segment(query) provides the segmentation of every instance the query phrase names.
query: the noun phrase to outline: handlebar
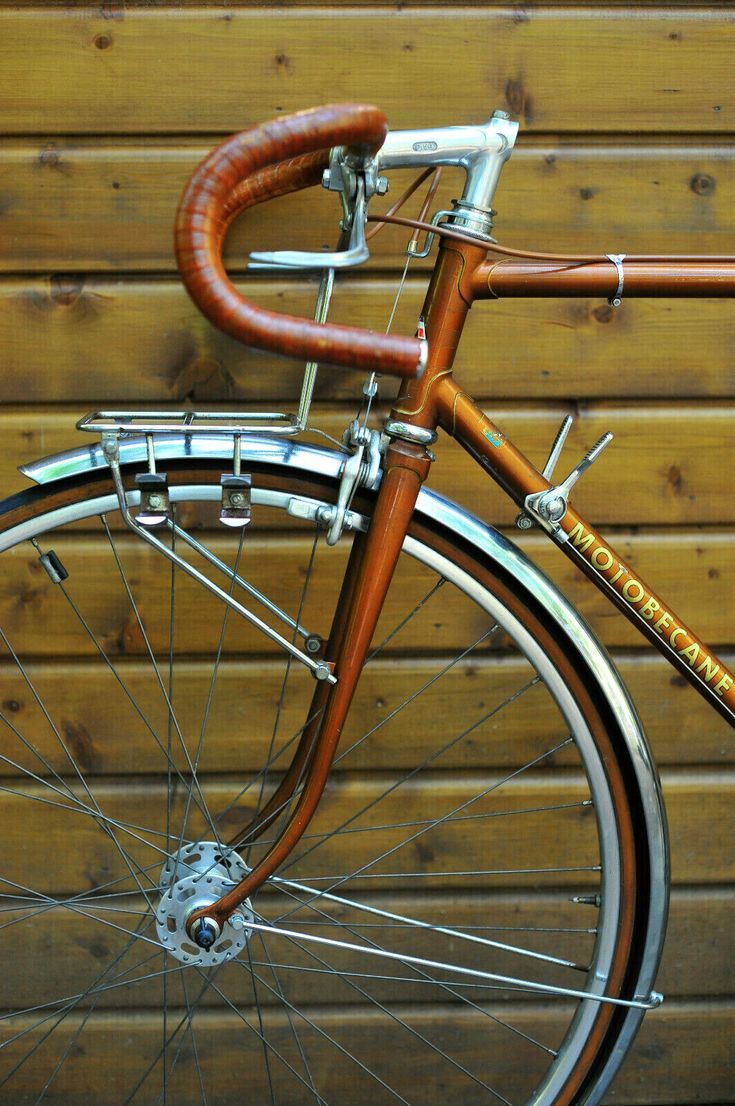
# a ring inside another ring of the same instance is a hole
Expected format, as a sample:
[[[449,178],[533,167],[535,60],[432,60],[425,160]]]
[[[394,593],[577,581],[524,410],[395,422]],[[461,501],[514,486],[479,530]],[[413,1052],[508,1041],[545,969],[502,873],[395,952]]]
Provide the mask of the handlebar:
[[[235,289],[223,266],[222,252],[228,228],[238,212],[263,200],[317,184],[329,162],[330,147],[347,145],[357,158],[368,159],[380,149],[388,132],[384,115],[376,107],[350,104],[324,106],[277,119],[236,134],[213,151],[196,169],[181,198],[175,225],[175,249],[181,276],[193,300],[214,325],[248,345],[312,361],[406,377],[421,375],[426,354],[426,343],[415,338],[381,334],[360,328],[315,322],[303,318],[275,313],[251,303]]]

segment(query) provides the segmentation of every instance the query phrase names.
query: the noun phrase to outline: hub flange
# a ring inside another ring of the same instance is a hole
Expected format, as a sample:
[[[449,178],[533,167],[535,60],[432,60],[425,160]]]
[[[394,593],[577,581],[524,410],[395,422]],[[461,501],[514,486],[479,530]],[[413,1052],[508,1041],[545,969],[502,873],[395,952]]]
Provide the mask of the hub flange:
[[[208,949],[197,946],[187,932],[186,923],[191,914],[214,903],[242,880],[249,870],[239,854],[225,849],[214,841],[187,843],[165,862],[160,875],[161,898],[156,913],[156,927],[159,940],[165,949],[185,964],[208,967],[217,965],[238,956],[245,946],[252,932],[248,924],[254,921],[254,914],[249,900],[244,901],[221,930],[215,933]]]

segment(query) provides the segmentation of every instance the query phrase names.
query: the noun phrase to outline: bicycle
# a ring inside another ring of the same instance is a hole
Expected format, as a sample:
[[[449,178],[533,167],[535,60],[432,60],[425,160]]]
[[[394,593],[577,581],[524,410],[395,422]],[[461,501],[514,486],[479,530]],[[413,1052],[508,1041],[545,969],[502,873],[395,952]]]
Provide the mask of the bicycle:
[[[190,294],[214,323],[248,343],[307,359],[298,413],[97,412],[80,421],[100,442],[22,467],[36,485],[0,506],[5,583],[2,787],[6,836],[2,877],[9,999],[0,1017],[2,1085],[15,1101],[74,1101],[80,1085],[94,1102],[231,1102],[246,1089],[254,1101],[333,1103],[432,1101],[598,1103],[618,1070],[646,1011],[662,1001],[654,986],[666,923],[668,867],[665,815],[656,772],[633,707],[606,653],[559,591],[504,536],[424,486],[438,427],[453,436],[518,504],[518,529],[540,528],[727,719],[735,719],[734,677],[569,503],[570,489],[608,443],[606,434],[562,482],[552,476],[570,423],[566,419],[540,473],[455,383],[451,365],[470,303],[503,295],[733,295],[735,263],[726,258],[551,257],[503,249],[491,238],[494,191],[518,126],[500,111],[486,125],[389,133],[378,109],[346,105],[308,111],[253,128],[221,145],[196,171],[181,201],[176,228],[179,265]],[[335,272],[366,259],[367,202],[386,191],[386,171],[419,167],[424,181],[442,165],[461,166],[467,173],[462,197],[425,223],[433,183],[418,219],[373,217],[412,228],[409,255],[425,256],[437,238],[439,249],[416,338],[382,335],[325,322]],[[245,301],[225,273],[220,256],[230,222],[250,205],[321,182],[342,199],[342,234],[334,253],[279,252],[251,256],[254,269],[322,272],[315,321],[273,315]],[[361,410],[340,442],[303,442],[317,362],[368,370]],[[370,426],[379,374],[400,378],[400,390],[382,432]],[[38,962],[50,993],[37,995]]]

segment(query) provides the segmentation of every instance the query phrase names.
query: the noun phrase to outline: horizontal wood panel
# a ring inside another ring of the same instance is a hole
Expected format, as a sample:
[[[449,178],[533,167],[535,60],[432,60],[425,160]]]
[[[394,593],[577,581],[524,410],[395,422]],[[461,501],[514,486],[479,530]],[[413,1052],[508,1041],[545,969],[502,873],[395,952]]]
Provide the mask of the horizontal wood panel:
[[[496,233],[501,243],[530,249],[593,252],[731,253],[734,230],[732,148],[720,142],[692,143],[669,137],[653,145],[634,136],[613,142],[552,137],[542,139],[522,133],[496,193]],[[35,142],[6,140],[0,147],[0,212],[4,232],[0,246],[0,271],[174,270],[172,226],[178,201],[187,178],[218,138],[134,141],[66,140],[49,131]],[[242,269],[250,249],[298,248],[309,249],[335,248],[341,211],[335,198],[317,189],[255,208],[236,224],[228,242],[229,263]],[[408,232],[387,227],[371,243],[372,267],[401,266]],[[463,173],[446,169],[434,208],[446,208],[462,188]],[[416,172],[392,173],[389,200],[394,203]],[[433,105],[410,120],[411,126],[430,123],[438,107]],[[403,213],[417,215],[421,201],[412,198]],[[388,203],[375,199],[370,212],[384,210]],[[575,129],[585,130],[586,118]]]
[[[578,804],[588,798],[588,789],[572,773],[523,773],[501,783],[497,776],[466,773],[445,775],[423,772],[391,790],[392,779],[354,774],[334,777],[289,869],[289,877],[308,882],[321,876],[340,877],[368,865],[365,875],[350,880],[354,891],[393,886],[398,871],[402,888],[443,889],[466,886],[502,889],[508,887],[594,887],[599,875],[588,866],[597,864],[593,810]],[[114,844],[95,822],[93,814],[70,803],[46,804],[38,799],[58,797],[45,785],[29,781],[20,795],[0,794],[0,811],[9,848],[5,876],[20,883],[33,871],[46,892],[56,894],[93,887],[117,877],[131,884],[119,890],[136,889]],[[733,881],[735,861],[731,853],[719,854],[712,848],[712,826],[724,837],[733,831],[735,781],[730,772],[683,771],[664,774],[675,883]],[[158,864],[166,819],[165,782],[126,779],[119,787],[109,778],[93,784],[93,793],[104,814],[140,829],[137,834],[117,831],[130,857],[143,867]],[[241,796],[239,781],[204,780],[203,792],[222,836],[239,834],[252,817],[257,797],[254,786]],[[59,854],[52,869],[45,863],[49,840],[74,840],[75,848]],[[188,831],[196,840],[206,829],[201,811],[192,809]],[[409,823],[442,817],[445,821],[417,836]],[[177,797],[171,815],[174,826],[180,824],[184,797]],[[373,857],[404,842],[395,854],[375,865]],[[335,826],[349,825],[353,830],[328,838]],[[464,876],[467,870],[481,873],[473,881]]]
[[[432,109],[433,123],[448,124],[485,117],[497,106],[519,114],[526,129],[552,130],[639,131],[680,130],[726,132],[732,128],[731,63],[734,29],[726,14],[712,11],[611,9],[601,20],[599,8],[525,9],[521,19],[513,9],[454,8],[381,12],[362,9],[272,11],[260,8],[243,13],[214,10],[132,10],[119,20],[101,18],[96,8],[0,10],[7,60],[2,72],[3,130],[18,133],[67,132],[72,111],[75,129],[101,133],[117,132],[234,130],[257,120],[335,99],[335,86],[356,101],[379,99],[394,126],[414,125]],[[625,59],[625,80],[602,80],[613,56]],[[382,77],[376,89],[372,60],[379,50]],[[191,96],[192,74],[206,95]],[[462,81],[457,81],[457,58],[462,58]]]
[[[668,533],[615,535],[614,546],[645,582],[652,580],[673,611],[698,630],[699,637],[713,646],[732,644],[734,591],[723,584],[734,572],[735,546],[729,533]],[[95,648],[83,629],[69,615],[65,600],[46,575],[35,552],[20,546],[9,558],[0,590],[0,609],[7,634],[32,655],[90,655]],[[113,656],[142,654],[145,647],[128,597],[119,577],[105,540],[90,538],[60,539],[53,544],[70,574],[68,589],[76,596],[100,641]],[[489,628],[488,617],[459,595],[438,592],[404,629],[392,649],[403,653],[465,649]],[[519,539],[519,544],[561,587],[608,646],[641,645],[638,633],[541,534]],[[265,590],[285,611],[297,611],[312,544],[293,537],[272,543],[251,538],[241,568],[255,586]],[[126,536],[116,542],[154,648],[166,654],[168,647],[169,588],[160,554]],[[179,581],[178,609],[188,614],[177,626],[175,648],[180,653],[210,652],[215,649],[220,624],[215,600],[192,580]],[[344,543],[329,556],[324,545],[311,581],[302,623],[323,637],[328,633],[330,610],[346,553]],[[399,568],[376,633],[376,643],[402,620],[435,583],[435,577],[413,562],[406,561]],[[251,652],[273,651],[261,633],[231,619],[226,649]],[[228,545],[218,535],[207,543],[217,555],[228,557]],[[50,619],[54,623],[54,635],[45,632]]]
[[[450,889],[455,887],[500,888],[511,886],[597,886],[599,879],[594,811],[583,804],[590,791],[575,775],[563,774],[549,778],[524,772],[521,782],[478,774],[442,775],[424,772],[394,788],[391,777],[339,776],[331,782],[306,835],[289,861],[288,876],[308,883],[326,876],[330,882],[365,868],[365,873],[349,880],[353,892],[394,885],[396,877],[403,888]],[[70,801],[46,805],[42,800],[57,794],[48,787],[29,781],[20,795],[0,794],[0,811],[10,851],[4,877],[20,883],[32,871],[39,889],[55,895],[92,887],[118,878],[117,890],[137,890],[125,862],[104,830],[96,824],[93,813]],[[167,820],[165,781],[125,781],[121,787],[109,778],[91,788],[102,814],[136,828],[136,833],[116,832],[132,862],[145,869],[160,862]],[[249,824],[257,805],[257,779],[243,795],[240,781],[203,780],[202,792],[219,834],[228,839]],[[674,812],[685,806],[693,788],[707,795],[710,817],[720,813],[732,789],[715,779],[705,788],[700,778],[675,785],[671,798]],[[701,832],[702,816],[693,808],[675,828],[688,839]],[[209,831],[194,796],[187,832],[196,840]],[[49,840],[74,840],[50,871],[44,862]],[[181,826],[185,808],[183,794],[172,801],[171,824]],[[696,856],[680,868],[680,879],[691,879],[702,852],[692,841]],[[733,865],[709,861],[708,872],[716,880]],[[445,819],[437,829],[430,827],[417,836],[416,825],[441,816]],[[252,849],[251,864],[266,846],[265,837]],[[330,837],[335,826],[350,829]]]
[[[730,525],[735,522],[735,500],[731,494],[730,462],[735,450],[735,422],[732,403],[679,402],[675,403],[527,405],[484,404],[491,417],[533,463],[542,468],[562,419],[570,413],[577,416],[557,469],[559,477],[568,474],[595,441],[609,430],[615,436],[611,445],[574,489],[573,501],[576,508],[599,527],[642,525],[694,526],[705,524]],[[38,406],[32,410],[11,407],[0,412],[0,490],[7,496],[28,484],[15,470],[18,465],[63,449],[84,448],[95,439],[77,432],[74,424],[89,408],[55,409]],[[512,526],[518,510],[459,446],[442,435],[436,448],[438,459],[429,476],[428,485],[496,525]],[[339,440],[358,407],[320,407],[313,410],[311,423]]]
[[[418,898],[385,893],[364,900],[373,907],[457,930],[471,928],[489,940],[579,961],[589,948],[596,913],[594,908],[573,903],[559,895],[514,893],[470,896],[460,893],[450,896],[428,894]],[[101,970],[106,958],[122,952],[128,938],[100,922],[71,911],[56,911],[31,923],[18,920],[18,945],[4,972],[4,991],[19,1009],[58,995],[72,994]],[[731,891],[675,889],[672,897],[664,958],[656,984],[668,1003],[687,996],[715,998],[733,993],[733,927],[729,924],[734,903]],[[293,966],[282,975],[289,1000],[295,1003],[360,1005],[365,999],[342,978],[293,970],[297,967],[317,967],[315,960],[294,946],[279,953],[273,945],[274,958]],[[458,942],[453,946],[457,962],[480,971],[517,972],[521,964],[531,973],[536,965],[482,945]],[[97,997],[97,1008],[153,1008],[161,1002],[161,979],[155,978],[130,987],[116,988]],[[402,983],[373,981],[370,992],[382,1001],[442,1003],[447,993],[406,979]],[[378,918],[322,901],[325,923],[320,932],[325,936],[339,938],[339,927],[326,924],[327,916],[354,927],[352,935],[341,934],[354,943],[371,936],[369,922]],[[412,947],[399,933],[375,933],[390,949],[430,958],[444,941],[411,928]],[[367,971],[372,961],[359,953],[338,955],[320,949],[344,970]],[[231,1001],[249,1003],[251,982],[243,972],[230,981]],[[261,898],[260,907],[265,917],[275,917],[290,904],[281,897],[269,893]],[[176,979],[169,979],[169,1002],[184,1005]],[[314,920],[308,911],[290,922],[296,930]],[[145,911],[145,899],[125,900],[129,910]],[[53,960],[43,957],[52,930],[54,943]],[[204,1007],[217,1006],[217,996],[212,993],[203,997]],[[263,1006],[273,1007],[275,996],[261,995]],[[515,995],[516,1001],[533,1003],[535,995]],[[547,927],[547,932],[532,932],[533,924]],[[117,916],[117,921],[129,924],[129,918]]]
[[[677,533],[616,535],[614,545],[645,582],[652,579],[674,612],[697,629],[703,640],[714,646],[732,644],[734,593],[722,583],[734,573],[735,546],[729,533]],[[41,567],[36,553],[20,547],[9,559],[0,591],[0,607],[6,632],[32,655],[89,655],[94,648],[83,630],[70,618],[65,601]],[[60,539],[53,544],[70,574],[69,590],[84,604],[85,613],[103,645],[114,655],[140,653],[145,649],[133,612],[104,539]],[[519,540],[519,544],[562,588],[608,646],[641,645],[636,631],[599,592],[584,581],[577,569],[540,535]],[[488,628],[488,618],[460,595],[439,593],[402,630],[400,652],[465,649]],[[312,545],[295,538],[272,544],[251,538],[241,570],[287,611],[298,610],[303,580]],[[117,543],[155,650],[168,650],[168,578],[162,583],[161,555],[125,537]],[[187,611],[187,621],[177,626],[175,649],[182,653],[210,652],[216,646],[219,624],[211,596],[189,579],[179,582],[179,609]],[[376,633],[376,642],[406,616],[435,583],[434,577],[412,561],[401,564]],[[316,559],[322,569],[314,571],[302,622],[313,632],[326,636],[330,609],[346,551],[344,544],[332,557]],[[230,624],[227,648],[251,652],[272,651],[262,634],[239,622]],[[228,556],[228,545],[217,537],[207,544],[220,556]],[[55,635],[48,636],[45,626],[54,619]]]
[[[734,1008],[728,1003],[673,1003],[646,1017],[630,1060],[616,1081],[613,1100],[623,1106],[646,1103],[662,1106],[689,1106],[695,1101],[731,1102],[733,1063],[729,1040]],[[95,1014],[85,1026],[84,1051],[73,1049],[61,1075],[53,1082],[58,1106],[77,1106],[79,1083],[98,1106],[115,1106],[160,1050],[161,1023],[154,1015]],[[225,1077],[224,1101],[237,1097],[245,1080],[256,1102],[265,1100],[269,1090],[262,1080],[262,1043],[253,1027],[258,1015],[249,1007],[247,1027],[234,1012],[197,1012],[196,1037],[206,1086]],[[443,1029],[431,1015],[410,1010],[411,1024],[437,1042],[473,1071],[480,1057],[486,1063],[482,1073],[499,1081],[505,1095],[525,1094],[529,1072],[535,1071],[536,1060],[508,1045],[507,1032],[489,1031],[485,1020],[480,1034],[468,1015],[449,1009]],[[351,1030],[353,1046],[358,1055],[380,1063],[381,1072],[400,1087],[415,1087],[425,1082],[427,1054],[381,1018],[345,1023],[343,1011],[327,1011],[318,1018],[325,1031],[349,1042]],[[300,1034],[318,1071],[329,1070],[329,1084],[337,1095],[348,1090],[350,1106],[372,1106],[376,1102],[374,1082],[356,1077],[352,1064],[345,1073],[338,1065],[333,1044],[300,1025]],[[194,1106],[202,1100],[192,1051],[184,1048],[170,1085],[178,1106]],[[503,1011],[528,1034],[543,1040],[558,1038],[559,1026],[553,1008]],[[35,1057],[35,1070],[27,1063],[16,1078],[15,1094],[36,1091],[55,1061],[42,1054]],[[290,1056],[296,1050],[288,1020],[284,1014],[270,1027],[270,1040]],[[79,1027],[81,1015],[70,1014],[54,1036],[53,1058],[64,1050]],[[281,1092],[285,1069],[279,1066],[277,1078]],[[154,1090],[160,1089],[160,1074],[155,1073]],[[696,1047],[697,1064],[691,1063],[691,1049]],[[304,1094],[299,1084],[294,1094]]]
[[[301,387],[302,365],[247,348],[206,323],[177,281],[91,278],[58,275],[50,279],[0,279],[0,344],[3,349],[0,400],[4,403],[43,403],[116,404],[294,401]],[[601,301],[561,300],[531,301],[510,300],[478,304],[470,314],[456,361],[456,376],[470,393],[480,398],[553,399],[661,396],[661,374],[665,371],[667,397],[735,397],[735,317],[726,300],[628,301],[617,311]],[[331,312],[334,320],[377,329],[385,326],[395,294],[395,282],[381,279],[349,280],[338,282]],[[313,283],[300,281],[239,283],[239,287],[267,309],[312,316],[316,292]],[[318,376],[316,397],[324,402],[357,398],[361,384],[356,374],[324,367]],[[424,281],[408,281],[394,325],[396,332],[412,333],[424,299]],[[395,385],[384,379],[383,394],[392,396]]]
[[[519,658],[486,656],[466,659],[447,669],[447,659],[375,660],[363,671],[340,750],[345,753],[362,733],[371,736],[335,764],[334,770],[413,768],[449,742],[452,734],[478,721],[526,685],[529,669]],[[96,775],[161,772],[165,755],[146,725],[141,725],[107,670],[89,660],[28,665],[28,675],[80,767]],[[284,770],[295,748],[287,743],[304,723],[313,688],[311,676],[299,667],[289,674],[289,693],[278,709],[283,678],[283,662],[239,659],[221,662],[199,765],[202,772],[238,772],[258,770],[266,763],[276,711],[279,718],[277,748],[284,748],[273,769]],[[735,733],[657,654],[614,657],[639,713],[659,765],[731,764],[735,759]],[[511,721],[506,707],[468,740],[452,746],[441,755],[442,769],[521,766],[565,739],[564,720],[550,715],[542,688],[528,690],[513,704]],[[0,668],[0,699],[3,721],[0,750],[5,758],[0,774],[13,777],[19,769],[42,773],[68,771],[68,762],[62,746],[15,667],[7,661]],[[198,742],[212,677],[210,661],[182,660],[176,665],[173,706],[179,727],[191,752]],[[119,660],[115,669],[157,735],[166,732],[168,712],[149,661]],[[576,753],[562,749],[554,756],[554,764],[576,764]],[[186,771],[185,754],[175,741],[172,756],[180,771]],[[406,699],[424,687],[424,692],[390,719]],[[20,734],[39,754],[33,753],[22,743]]]

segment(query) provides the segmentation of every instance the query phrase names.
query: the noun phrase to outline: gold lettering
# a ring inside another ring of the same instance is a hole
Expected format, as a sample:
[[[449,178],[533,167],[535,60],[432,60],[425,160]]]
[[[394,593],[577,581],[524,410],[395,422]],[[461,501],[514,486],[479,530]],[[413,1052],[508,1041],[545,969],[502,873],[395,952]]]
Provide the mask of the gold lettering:
[[[584,528],[582,527],[581,523],[577,523],[569,533],[569,537],[575,547],[579,548],[584,553],[594,542],[594,536],[591,534],[585,534]]]
[[[618,569],[614,575],[610,579],[610,583],[614,583],[627,571],[623,567],[619,565]]]
[[[663,635],[663,632],[671,625],[672,617],[668,612],[664,611],[660,618],[659,618],[654,625],[656,630]]]
[[[695,671],[701,674],[706,667],[706,673],[703,677],[705,682],[709,682],[716,676],[720,669],[720,666],[713,661],[709,656],[705,656],[705,658]]]
[[[606,548],[599,546],[591,556],[591,562],[603,571],[604,571],[610,568],[614,562],[614,559],[611,553]],[[606,563],[602,563],[604,557]]]
[[[632,579],[623,584],[622,593],[625,598],[632,602],[636,602],[642,598],[645,593],[643,587],[638,581]],[[632,595],[633,588],[638,589],[638,595]]]
[[[656,611],[660,610],[660,604],[650,596],[643,605],[639,609],[639,613],[648,620],[652,620]]]
[[[669,639],[672,646],[676,646],[676,641],[679,635],[686,635],[685,631],[680,627],[675,627],[672,631]]]
[[[721,696],[732,686],[733,680],[730,676],[724,674],[714,688],[715,693]]]
[[[691,667],[693,667],[699,656],[699,647],[696,643],[692,643],[691,645],[678,651],[680,656],[686,657]]]

